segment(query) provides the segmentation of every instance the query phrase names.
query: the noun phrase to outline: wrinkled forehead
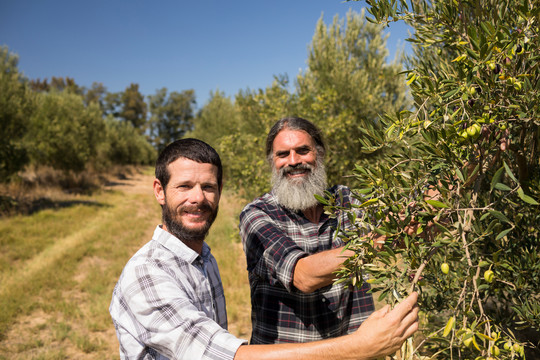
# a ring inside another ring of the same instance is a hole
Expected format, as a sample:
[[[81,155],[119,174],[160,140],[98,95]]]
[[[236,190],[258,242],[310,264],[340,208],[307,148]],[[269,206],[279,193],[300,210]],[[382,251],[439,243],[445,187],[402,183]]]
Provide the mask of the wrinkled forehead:
[[[278,151],[303,147],[307,146],[315,150],[315,142],[311,135],[309,135],[306,131],[286,128],[283,128],[276,136],[272,144],[272,152],[274,153]]]

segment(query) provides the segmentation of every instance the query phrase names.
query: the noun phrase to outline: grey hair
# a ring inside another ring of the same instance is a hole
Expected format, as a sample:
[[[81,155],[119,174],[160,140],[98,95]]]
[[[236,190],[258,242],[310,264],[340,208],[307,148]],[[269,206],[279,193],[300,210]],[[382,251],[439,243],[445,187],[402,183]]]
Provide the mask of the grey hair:
[[[314,140],[317,154],[323,160],[325,156],[326,150],[321,131],[311,122],[305,119],[297,117],[288,117],[279,120],[273,125],[268,134],[266,142],[266,152],[267,160],[272,163],[273,143],[277,135],[284,129],[305,131]]]

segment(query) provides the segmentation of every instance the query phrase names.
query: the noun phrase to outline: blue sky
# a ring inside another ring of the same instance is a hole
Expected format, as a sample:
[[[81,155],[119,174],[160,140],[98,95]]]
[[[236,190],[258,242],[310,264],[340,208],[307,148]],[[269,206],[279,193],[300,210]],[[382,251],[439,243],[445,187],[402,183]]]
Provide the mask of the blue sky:
[[[364,2],[344,2],[340,0],[262,0],[240,1],[207,0],[203,1],[167,0],[94,0],[90,1],[68,0],[0,0],[0,45],[6,45],[10,51],[19,55],[19,70],[31,79],[67,76],[75,79],[77,84],[88,87],[94,82],[101,82],[111,92],[122,91],[132,83],[138,83],[143,95],[154,94],[157,89],[165,87],[170,91],[195,90],[198,107],[202,106],[208,100],[210,92],[217,89],[232,97],[240,90],[264,88],[271,84],[274,75],[287,74],[292,79],[306,66],[307,50],[312,38],[316,23],[322,15],[325,23],[329,24],[337,13],[342,19],[350,8],[360,13]],[[390,25],[388,45],[392,58],[396,48],[406,46],[407,31],[404,24],[397,23]]]

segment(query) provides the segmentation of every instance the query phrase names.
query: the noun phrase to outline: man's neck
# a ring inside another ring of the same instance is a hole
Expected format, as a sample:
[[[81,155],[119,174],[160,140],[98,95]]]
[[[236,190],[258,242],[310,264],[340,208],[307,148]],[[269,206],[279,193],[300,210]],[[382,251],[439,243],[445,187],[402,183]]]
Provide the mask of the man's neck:
[[[190,248],[200,255],[202,254],[203,242],[204,241],[196,241],[198,242],[193,241],[189,242],[185,241],[182,240],[183,243]]]
[[[315,206],[302,211],[303,213],[309,221],[316,224],[318,223],[323,212],[323,206],[320,204],[315,205]]]
[[[170,233],[178,238],[179,240],[198,254],[201,255],[204,241],[186,241],[171,233],[167,228],[165,224],[162,224],[162,229]]]

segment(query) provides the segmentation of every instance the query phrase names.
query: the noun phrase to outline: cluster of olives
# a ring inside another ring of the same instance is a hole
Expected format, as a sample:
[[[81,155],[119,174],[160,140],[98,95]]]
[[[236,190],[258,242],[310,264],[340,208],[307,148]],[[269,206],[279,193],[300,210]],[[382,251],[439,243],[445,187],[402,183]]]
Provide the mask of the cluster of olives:
[[[495,344],[490,348],[491,355],[496,358],[489,357],[485,360],[491,360],[496,359],[500,356],[501,352],[501,348],[499,347],[502,343],[502,351],[510,352],[516,355],[523,357],[524,355],[524,349],[522,345],[517,342],[513,343],[509,340],[505,341],[501,337],[499,332],[494,331],[490,333],[491,338],[495,340]]]

